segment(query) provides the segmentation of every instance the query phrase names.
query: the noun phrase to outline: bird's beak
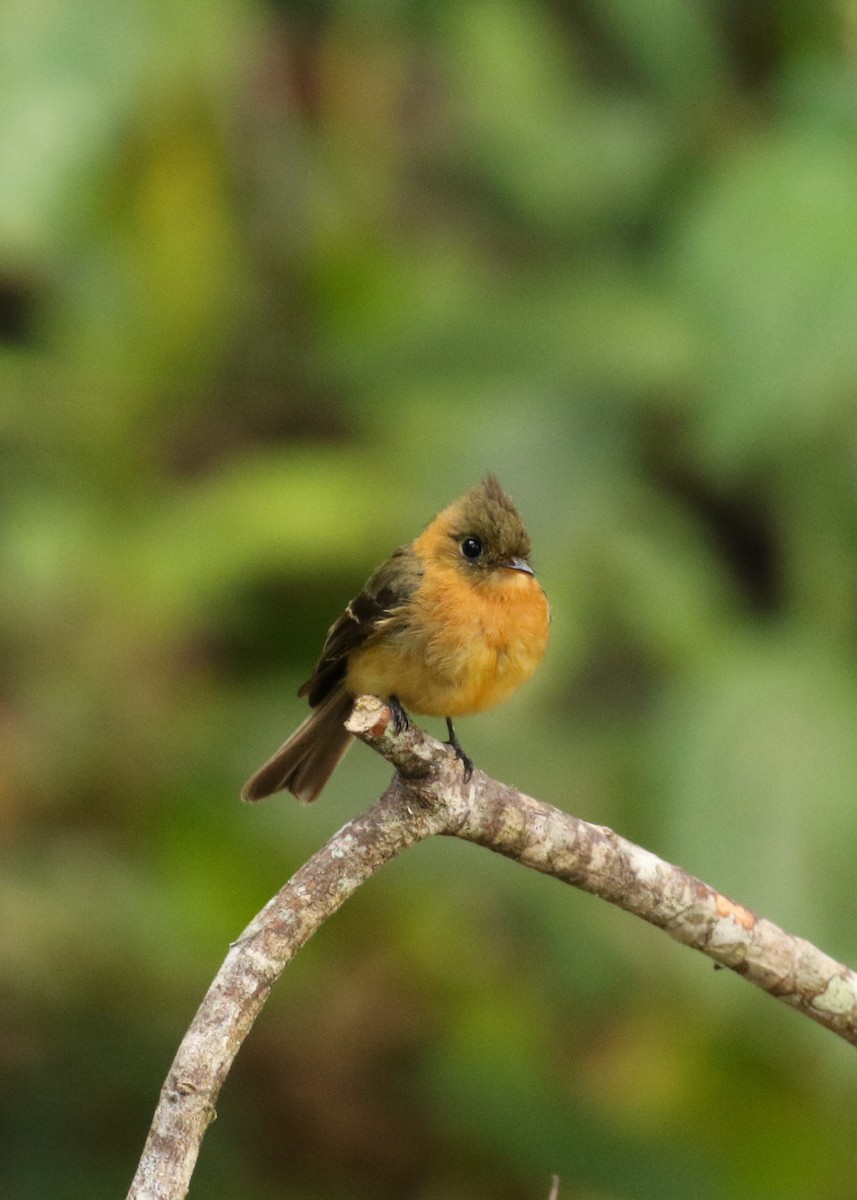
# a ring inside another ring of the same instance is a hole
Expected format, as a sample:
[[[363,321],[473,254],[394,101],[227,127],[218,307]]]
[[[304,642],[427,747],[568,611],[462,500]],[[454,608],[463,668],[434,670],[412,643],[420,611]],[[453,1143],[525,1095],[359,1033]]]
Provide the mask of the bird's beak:
[[[524,572],[531,575],[535,575],[533,569],[526,559],[519,557],[515,557],[505,561],[502,565],[507,568]]]

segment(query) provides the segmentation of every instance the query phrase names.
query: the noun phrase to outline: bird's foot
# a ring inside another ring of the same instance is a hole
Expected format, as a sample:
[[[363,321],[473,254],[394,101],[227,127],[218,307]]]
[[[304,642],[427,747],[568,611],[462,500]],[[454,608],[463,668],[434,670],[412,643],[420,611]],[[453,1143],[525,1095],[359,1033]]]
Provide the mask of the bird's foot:
[[[459,741],[451,719],[445,718],[449,736],[447,743],[453,750],[456,756],[463,763],[464,777],[464,783],[469,782],[474,769],[474,765],[472,760],[464,751]]]
[[[400,734],[410,728],[411,722],[409,717],[398,698],[394,695],[387,697],[387,704],[391,711],[396,734]]]

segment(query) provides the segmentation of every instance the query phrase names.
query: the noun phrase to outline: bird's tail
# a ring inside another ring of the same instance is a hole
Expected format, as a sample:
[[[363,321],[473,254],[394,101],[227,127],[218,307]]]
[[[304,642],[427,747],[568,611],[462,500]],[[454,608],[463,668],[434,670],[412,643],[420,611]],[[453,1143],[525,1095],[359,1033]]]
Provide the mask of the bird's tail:
[[[310,802],[318,797],[354,738],[343,727],[354,701],[341,685],[332,690],[266,763],[244,785],[240,796],[246,801],[257,801],[286,788],[301,801]]]

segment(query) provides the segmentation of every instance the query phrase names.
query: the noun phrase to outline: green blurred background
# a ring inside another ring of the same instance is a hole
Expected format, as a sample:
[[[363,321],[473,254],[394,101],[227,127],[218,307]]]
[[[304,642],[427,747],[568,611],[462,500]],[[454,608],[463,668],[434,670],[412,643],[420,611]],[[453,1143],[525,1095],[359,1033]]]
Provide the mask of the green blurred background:
[[[493,0],[270,2],[259,0],[5,0],[0,26],[0,1188],[3,1199],[123,1196],[174,1050],[232,937],[331,832],[377,797],[390,771],[362,746],[352,751],[318,806],[239,804],[238,787],[305,711],[295,696],[330,622],[377,562],[487,469],[496,470],[527,518],[556,621],[544,669],[505,709],[460,723],[464,744],[489,773],[637,840],[843,959],[857,964],[857,8],[853,0]],[[473,847],[445,841],[416,848],[360,891],[287,971],[227,1080],[190,1194],[215,1200],[523,1200],[547,1195],[551,1172],[562,1175],[562,1200],[857,1196],[854,1049],[630,917]]]

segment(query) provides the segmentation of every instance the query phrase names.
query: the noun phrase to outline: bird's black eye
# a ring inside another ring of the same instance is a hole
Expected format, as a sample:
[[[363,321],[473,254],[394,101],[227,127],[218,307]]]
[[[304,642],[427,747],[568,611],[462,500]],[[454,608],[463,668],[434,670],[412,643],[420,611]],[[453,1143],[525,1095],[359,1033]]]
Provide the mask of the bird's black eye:
[[[468,536],[462,540],[461,545],[462,554],[468,559],[472,561],[478,558],[481,554],[483,549],[483,545],[480,539],[475,536]]]

